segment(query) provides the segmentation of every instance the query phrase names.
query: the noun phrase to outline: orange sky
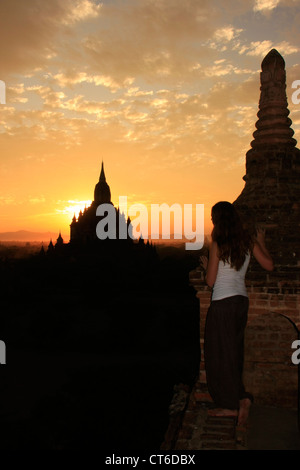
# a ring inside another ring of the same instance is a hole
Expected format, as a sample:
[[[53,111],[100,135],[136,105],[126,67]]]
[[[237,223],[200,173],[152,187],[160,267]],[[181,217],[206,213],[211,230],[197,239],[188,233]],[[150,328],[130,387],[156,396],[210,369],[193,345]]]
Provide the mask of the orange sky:
[[[234,201],[244,187],[245,155],[250,146],[258,112],[260,63],[265,54],[274,47],[284,56],[287,70],[287,94],[296,140],[300,124],[300,106],[292,103],[292,81],[300,78],[299,44],[300,0],[207,1],[203,0],[111,0],[107,1],[75,0],[1,0],[0,7],[1,80],[6,83],[6,104],[0,104],[0,232],[21,230],[62,232],[67,242],[73,213],[93,199],[94,186],[98,182],[102,158],[114,203],[118,205],[119,196],[127,195],[128,204],[205,204],[205,231],[210,232],[210,208],[218,200]]]

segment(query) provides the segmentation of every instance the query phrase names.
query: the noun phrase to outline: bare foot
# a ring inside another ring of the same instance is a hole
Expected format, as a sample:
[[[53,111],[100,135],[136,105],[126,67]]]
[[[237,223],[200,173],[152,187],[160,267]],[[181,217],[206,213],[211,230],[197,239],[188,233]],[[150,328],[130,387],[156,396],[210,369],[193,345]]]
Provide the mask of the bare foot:
[[[249,415],[249,411],[251,406],[251,401],[249,398],[245,398],[241,400],[240,401],[240,407],[238,415],[238,424],[239,426],[247,424],[246,423]]]
[[[218,408],[214,408],[216,409],[212,409],[208,410],[208,415],[211,416],[223,417],[230,416],[230,417],[234,416],[234,417],[238,416],[238,412],[237,410]]]

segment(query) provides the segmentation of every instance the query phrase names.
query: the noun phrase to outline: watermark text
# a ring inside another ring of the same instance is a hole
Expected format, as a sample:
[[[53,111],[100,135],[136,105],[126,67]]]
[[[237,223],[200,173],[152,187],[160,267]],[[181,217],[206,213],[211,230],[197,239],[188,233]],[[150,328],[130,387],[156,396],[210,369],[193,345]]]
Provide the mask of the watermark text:
[[[198,250],[203,247],[204,239],[204,204],[196,204],[195,210],[192,204],[184,204],[183,207],[179,204],[174,204],[170,206],[166,204],[151,204],[150,214],[145,204],[134,204],[129,207],[127,205],[127,196],[119,196],[119,212],[118,239],[127,239],[128,235],[132,239],[137,239],[141,237],[145,240],[151,238],[151,240],[160,239],[171,239],[172,235],[176,239],[183,239],[190,240],[185,243],[185,250]],[[102,217],[98,223],[96,229],[97,237],[102,240],[107,238],[112,239],[117,239],[117,231],[115,209],[113,205],[109,204],[102,204],[97,207],[96,215]],[[130,223],[128,226],[126,221],[129,217]],[[173,234],[170,232],[173,227]]]
[[[292,84],[292,88],[297,90],[292,93],[292,100],[293,104],[299,104],[300,102],[300,80],[294,80]]]
[[[6,346],[4,342],[0,340],[0,364],[6,364]]]
[[[6,86],[4,81],[0,80],[0,104],[6,104]]]
[[[292,349],[296,349],[293,353],[291,359],[293,364],[298,365],[300,364],[300,340],[294,340],[292,344]]]

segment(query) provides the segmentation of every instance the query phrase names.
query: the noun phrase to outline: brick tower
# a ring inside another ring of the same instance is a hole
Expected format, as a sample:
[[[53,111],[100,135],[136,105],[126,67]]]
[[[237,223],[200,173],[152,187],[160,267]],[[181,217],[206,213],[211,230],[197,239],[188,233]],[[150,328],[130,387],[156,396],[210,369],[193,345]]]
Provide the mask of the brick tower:
[[[290,127],[292,123],[289,114],[286,93],[286,76],[284,58],[273,48],[262,61],[261,82],[261,91],[259,105],[258,120],[256,124],[257,129],[253,135],[254,139],[251,143],[251,148],[246,155],[246,165],[245,186],[242,192],[234,204],[250,223],[253,228],[258,225],[265,228],[268,246],[273,255],[278,272],[299,271],[300,247],[299,227],[300,223],[300,150],[295,147],[297,142],[293,137],[294,132]],[[291,275],[286,279],[291,282]],[[294,320],[299,322],[299,317]]]
[[[251,147],[246,156],[246,164],[245,187],[234,203],[250,230],[254,232],[258,226],[266,230],[266,244],[274,259],[275,268],[273,272],[266,272],[252,258],[246,280],[250,303],[245,342],[245,356],[244,381],[247,389],[253,393],[256,403],[294,408],[298,408],[298,366],[292,363],[292,342],[298,338],[300,326],[300,150],[295,147],[297,143],[293,136],[286,94],[286,75],[284,58],[273,48],[262,61],[260,77],[261,81],[258,117]],[[190,274],[190,279],[196,290],[200,303],[200,337],[203,344],[204,326],[211,293],[205,282],[203,273],[200,267]],[[202,355],[199,381],[205,381],[203,349],[202,343],[201,348]]]

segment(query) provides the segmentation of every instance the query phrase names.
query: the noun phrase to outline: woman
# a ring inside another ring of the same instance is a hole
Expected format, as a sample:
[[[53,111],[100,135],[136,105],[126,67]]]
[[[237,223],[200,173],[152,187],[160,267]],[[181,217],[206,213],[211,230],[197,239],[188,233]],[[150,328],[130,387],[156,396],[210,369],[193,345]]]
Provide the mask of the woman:
[[[254,241],[243,227],[237,212],[231,203],[222,201],[214,205],[212,209],[212,220],[213,224],[212,241],[208,259],[202,256],[201,261],[206,271],[206,283],[213,288],[211,304],[208,311],[206,320],[204,349],[206,374],[208,388],[217,408],[209,411],[212,416],[238,416],[238,424],[244,424],[247,419],[252,400],[252,396],[245,391],[242,379],[244,331],[246,326],[249,302],[245,285],[245,276],[252,253],[261,266],[267,270],[273,270],[273,262],[264,242],[264,233],[259,231]]]

